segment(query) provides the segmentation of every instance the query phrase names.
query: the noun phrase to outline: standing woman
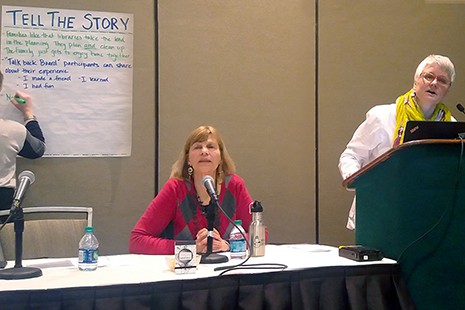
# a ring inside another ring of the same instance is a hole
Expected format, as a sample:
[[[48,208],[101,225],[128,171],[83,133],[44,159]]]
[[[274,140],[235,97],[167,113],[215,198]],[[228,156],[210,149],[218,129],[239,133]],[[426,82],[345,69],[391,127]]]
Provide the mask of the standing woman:
[[[177,161],[173,164],[170,178],[158,194],[152,201],[131,232],[129,243],[129,252],[140,254],[173,254],[175,240],[195,240],[197,253],[205,253],[207,249],[207,220],[203,212],[210,203],[210,197],[202,183],[202,178],[207,175],[212,177],[215,182],[220,204],[224,210],[232,220],[238,219],[242,220],[243,227],[247,231],[251,221],[250,206],[253,201],[248,192],[244,182],[235,172],[235,166],[219,133],[212,126],[200,126],[191,132]],[[229,251],[228,239],[233,226],[226,217],[219,209],[215,208],[215,217],[212,252]]]
[[[24,121],[24,125],[12,120],[0,119],[0,209],[10,209],[12,204],[16,185],[16,161],[17,155],[31,159],[39,158],[45,153],[45,140],[38,122],[34,115],[31,97],[24,93],[18,91],[10,101],[23,115]],[[3,75],[0,71],[0,91],[3,84]]]
[[[376,158],[391,148],[403,143],[404,131],[407,121],[412,120],[445,121],[455,121],[449,109],[442,102],[449,90],[455,78],[455,67],[448,57],[437,55],[430,55],[419,64],[415,72],[413,86],[408,92],[398,97],[395,103],[375,106],[367,112],[365,121],[358,127],[339,160],[339,168],[342,178],[345,179]],[[355,198],[348,217],[347,228],[355,229]]]

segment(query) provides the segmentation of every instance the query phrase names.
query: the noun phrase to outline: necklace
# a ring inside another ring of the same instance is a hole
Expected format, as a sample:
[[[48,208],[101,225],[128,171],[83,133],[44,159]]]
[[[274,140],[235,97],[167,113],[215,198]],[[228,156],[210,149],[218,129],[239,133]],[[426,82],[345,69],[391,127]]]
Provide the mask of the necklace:
[[[194,184],[194,193],[200,206],[203,207],[207,206],[210,204],[208,203],[204,203],[204,202],[201,198],[198,192],[196,187],[195,186]],[[215,188],[216,186],[216,181],[215,183]]]
[[[198,201],[200,206],[203,206],[203,202],[198,194],[196,195],[197,197],[197,201]]]

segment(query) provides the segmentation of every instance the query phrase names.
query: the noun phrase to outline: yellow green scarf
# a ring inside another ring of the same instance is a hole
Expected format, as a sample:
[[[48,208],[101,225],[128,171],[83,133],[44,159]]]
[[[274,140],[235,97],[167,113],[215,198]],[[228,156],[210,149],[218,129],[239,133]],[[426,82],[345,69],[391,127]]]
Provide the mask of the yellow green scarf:
[[[403,95],[399,96],[396,101],[396,125],[394,133],[393,146],[396,146],[403,143],[404,135],[404,131],[407,121],[412,120],[426,120],[420,107],[416,102],[415,97],[415,93],[412,89]],[[442,103],[438,103],[431,118],[427,119],[430,121],[451,121],[451,113],[449,109]]]

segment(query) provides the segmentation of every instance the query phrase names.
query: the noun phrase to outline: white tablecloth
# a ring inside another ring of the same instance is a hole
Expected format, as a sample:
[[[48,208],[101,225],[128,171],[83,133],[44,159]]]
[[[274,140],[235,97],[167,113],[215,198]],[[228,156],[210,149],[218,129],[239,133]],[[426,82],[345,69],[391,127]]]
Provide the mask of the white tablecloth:
[[[194,274],[176,274],[169,269],[166,259],[173,256],[155,255],[145,255],[125,254],[121,255],[103,256],[99,257],[99,267],[94,271],[79,271],[77,267],[77,258],[61,259],[47,259],[27,260],[23,261],[23,266],[41,268],[43,275],[36,278],[17,280],[0,280],[0,291],[21,290],[41,290],[58,288],[96,286],[123,284],[142,283],[173,280],[203,278],[217,276],[220,272],[213,269],[219,266],[237,264],[242,261],[237,259],[221,264],[200,264]],[[386,258],[380,261],[370,262],[356,262],[345,258],[339,257],[337,248],[323,245],[305,244],[288,244],[286,245],[267,245],[265,257],[252,257],[246,264],[271,263],[278,263],[287,265],[289,270],[329,266],[345,266],[369,264],[395,264],[396,262]],[[268,272],[273,270],[262,269],[258,270],[241,269],[230,273]],[[6,268],[12,268],[15,262],[9,262]]]

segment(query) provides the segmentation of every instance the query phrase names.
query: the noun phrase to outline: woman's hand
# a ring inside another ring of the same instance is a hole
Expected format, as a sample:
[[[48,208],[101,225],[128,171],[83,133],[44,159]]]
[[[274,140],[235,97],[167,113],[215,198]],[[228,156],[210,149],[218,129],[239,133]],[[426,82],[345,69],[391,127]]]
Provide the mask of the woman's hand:
[[[212,238],[213,236],[212,251],[213,252],[218,252],[229,251],[229,243],[221,238],[219,232],[215,229],[214,228]],[[197,253],[206,253],[207,251],[208,230],[206,228],[202,228],[197,234],[196,239],[196,249]]]
[[[30,120],[35,117],[34,116],[32,102],[32,98],[28,95],[25,93],[18,91],[17,91],[10,101],[18,110],[22,112],[25,121]],[[20,101],[19,101],[14,98],[20,98]]]

